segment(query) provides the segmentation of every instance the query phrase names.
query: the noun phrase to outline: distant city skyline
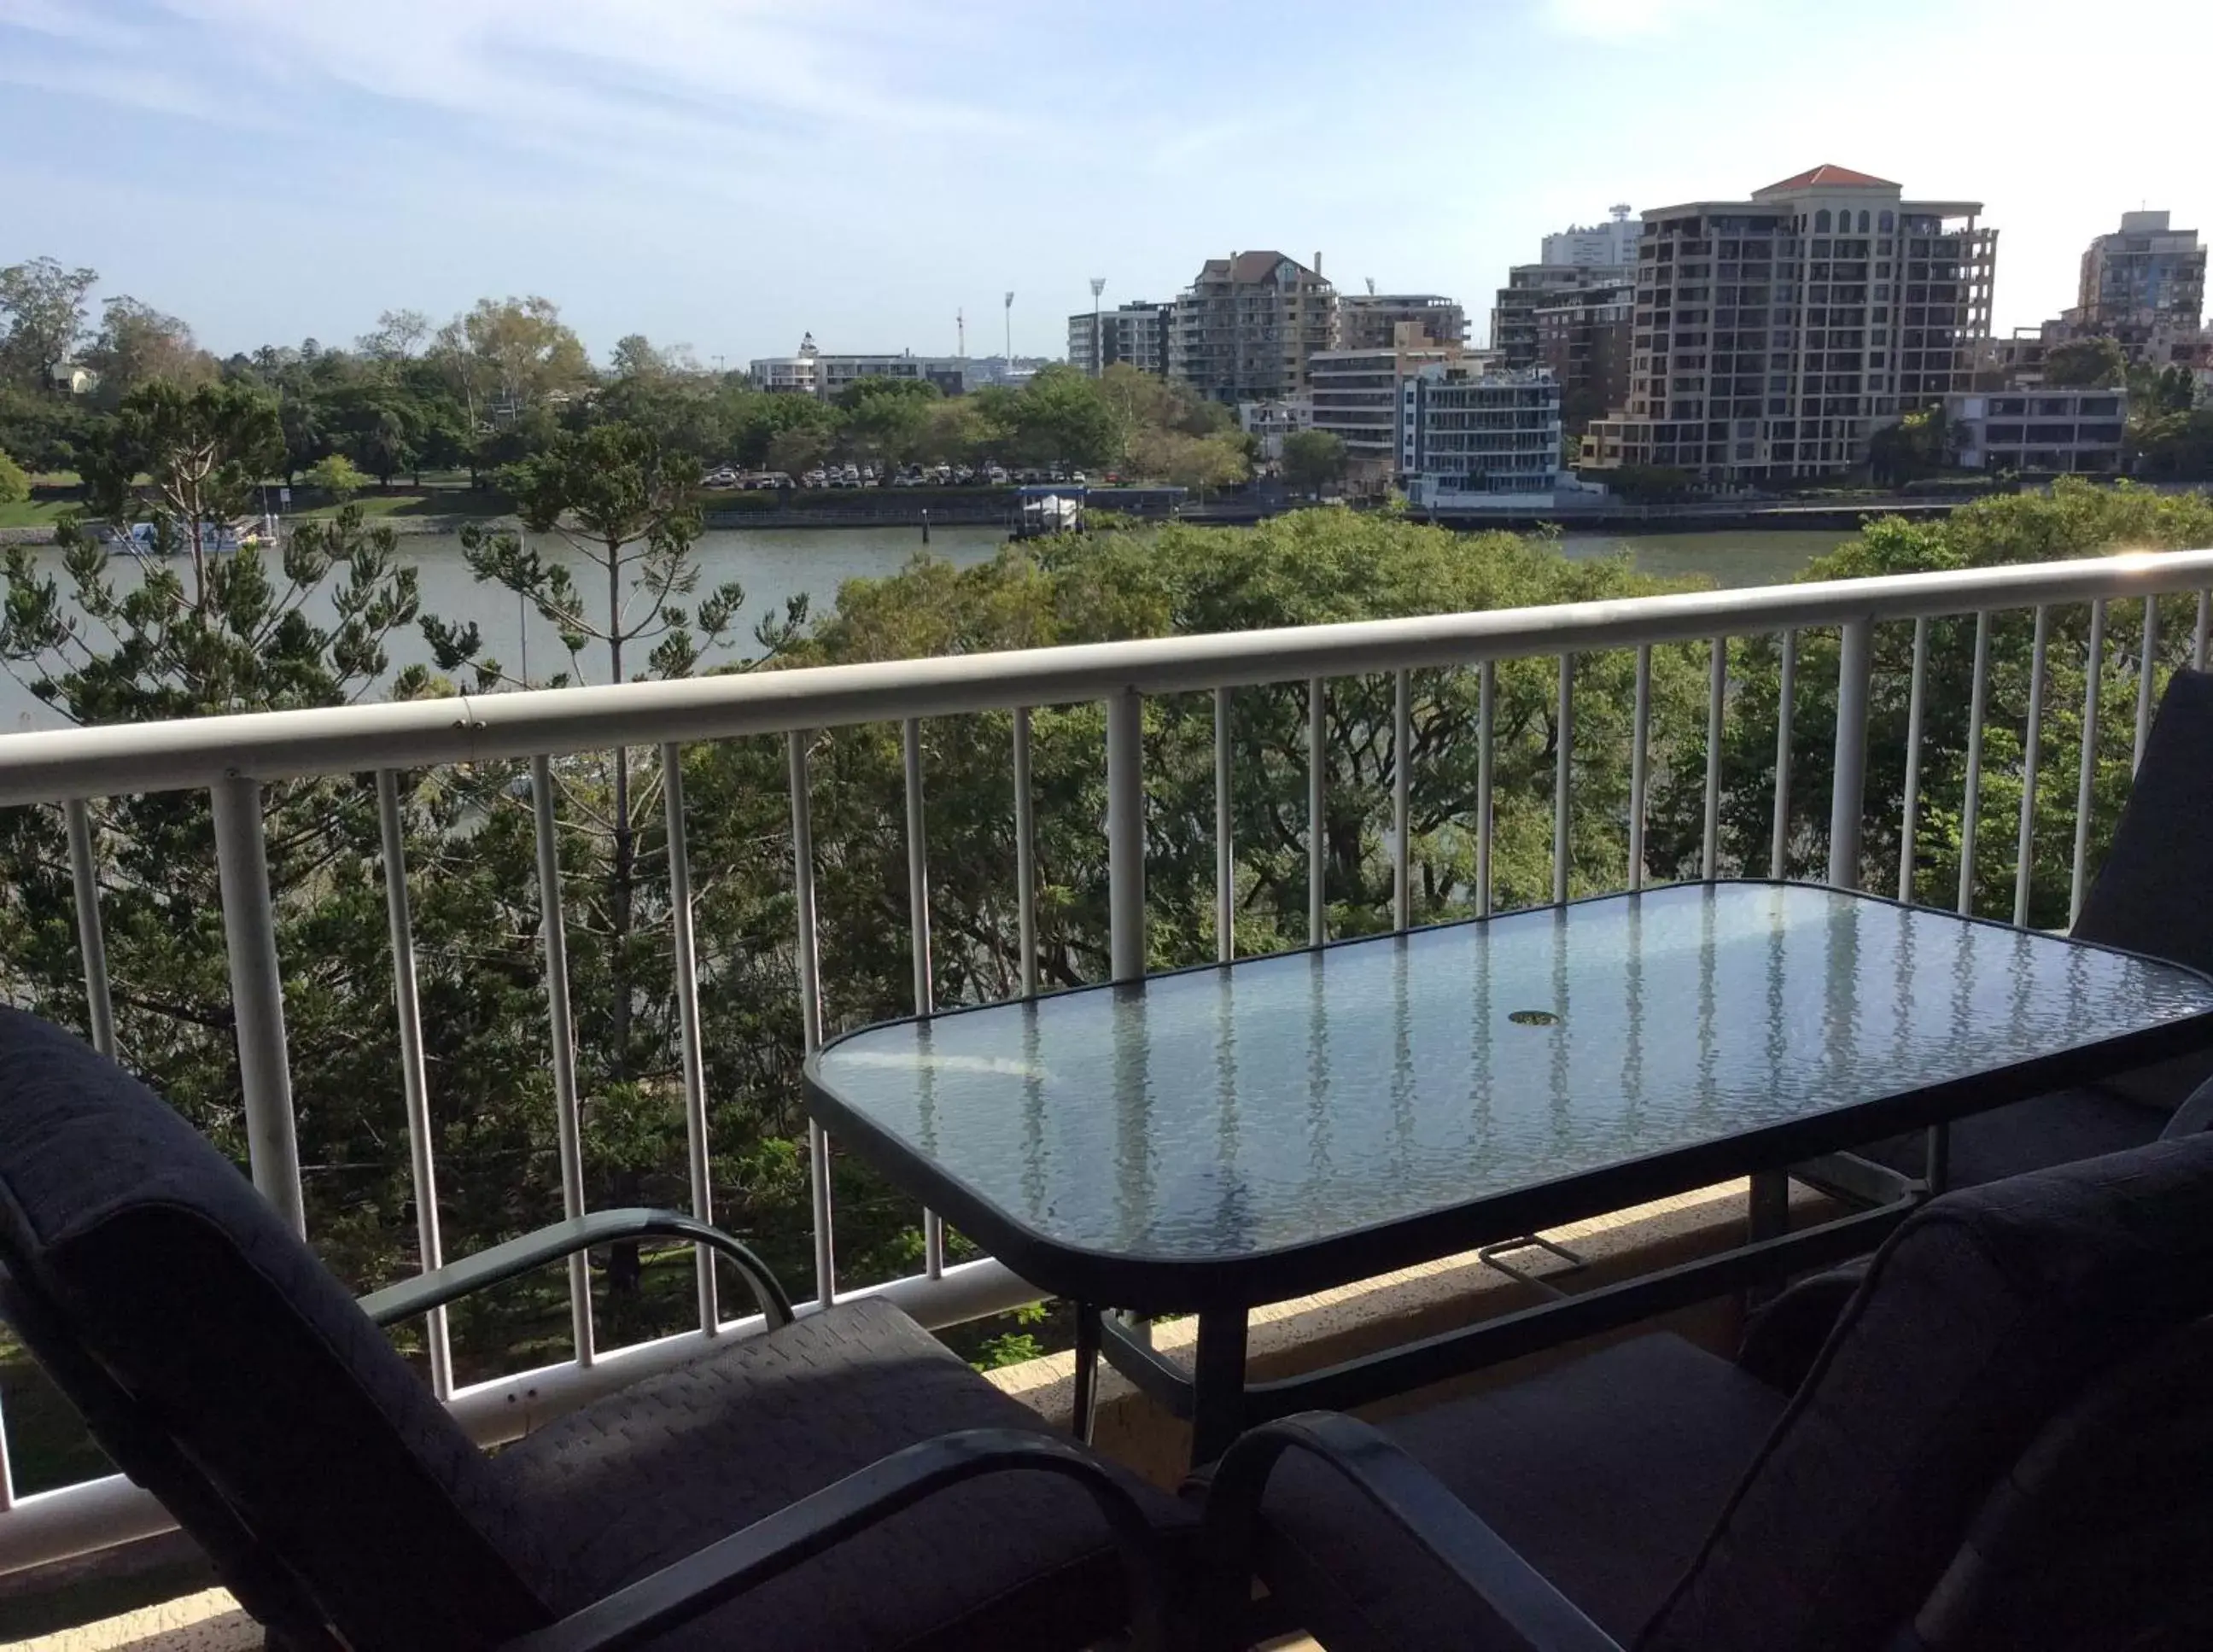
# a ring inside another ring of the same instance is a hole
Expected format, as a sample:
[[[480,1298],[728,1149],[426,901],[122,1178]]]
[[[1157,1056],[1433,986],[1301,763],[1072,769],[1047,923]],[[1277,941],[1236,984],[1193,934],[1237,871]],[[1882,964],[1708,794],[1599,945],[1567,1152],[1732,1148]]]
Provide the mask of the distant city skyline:
[[[216,354],[305,338],[349,345],[385,308],[417,308],[441,321],[485,295],[544,294],[601,361],[626,332],[730,363],[791,352],[808,332],[826,351],[956,352],[955,311],[966,310],[971,356],[999,353],[1009,289],[1015,353],[1058,357],[1099,275],[1105,305],[1174,297],[1208,258],[1266,247],[1311,260],[1341,290],[1442,292],[1481,316],[1511,265],[1534,261],[1544,235],[1603,221],[1608,206],[1733,198],[1825,161],[1899,180],[1912,196],[1980,199],[1999,239],[1994,329],[2033,325],[2072,303],[2082,248],[2139,206],[2213,234],[2213,192],[2179,76],[2213,45],[2213,7],[2146,0],[2122,28],[2082,29],[2079,9],[2042,0],[1866,0],[1845,15],[1813,0],[1423,0],[1382,30],[1350,30],[1335,8],[1177,9],[1160,0],[1078,0],[1041,18],[1012,0],[668,0],[646,16],[623,0],[383,0],[375,8],[281,0],[0,0],[0,265],[45,254],[102,271],[101,296],[125,293],[183,317]],[[2124,91],[2126,124],[2094,112]]]

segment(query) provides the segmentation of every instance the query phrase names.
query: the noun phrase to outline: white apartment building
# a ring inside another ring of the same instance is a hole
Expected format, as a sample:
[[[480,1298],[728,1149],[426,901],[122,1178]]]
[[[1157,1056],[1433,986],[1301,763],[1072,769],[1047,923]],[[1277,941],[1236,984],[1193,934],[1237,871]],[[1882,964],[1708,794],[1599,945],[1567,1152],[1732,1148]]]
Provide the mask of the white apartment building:
[[[1702,201],[1645,211],[1638,248],[1628,405],[1588,426],[1582,450],[1588,466],[1666,466],[1723,484],[1845,472],[1864,462],[1874,430],[1969,389],[1980,342],[1988,338],[1997,231],[1978,227],[1979,202],[1903,200],[1900,185],[1826,164],[1756,192],[1749,201]]]
[[[1400,394],[1400,464],[1410,504],[1420,509],[1543,509],[1551,507],[1560,483],[1562,421],[1559,385],[1544,370],[1486,372],[1462,363],[1424,365],[1404,381]]]
[[[1068,317],[1068,362],[1096,378],[1108,367],[1122,363],[1146,373],[1165,376],[1168,369],[1168,349],[1174,305],[1138,300],[1105,311],[1074,313]]]
[[[960,358],[917,357],[908,351],[894,354],[830,355],[820,351],[808,333],[795,356],[754,359],[748,365],[754,386],[770,391],[810,393],[829,399],[863,378],[884,378],[928,381],[948,396],[966,393],[968,364]]]
[[[1961,466],[1970,469],[2054,474],[2117,474],[2122,470],[2128,399],[2123,391],[2108,387],[2039,386],[2030,391],[1955,394],[1945,398],[1945,411]]]
[[[1541,241],[1540,263],[1547,266],[1596,266],[1618,267],[1634,264],[1642,226],[1632,216],[1632,209],[1625,204],[1612,207],[1609,223],[1590,226],[1572,226],[1565,231],[1545,235]]]
[[[1284,437],[1314,426],[1314,407],[1310,397],[1300,396],[1267,400],[1239,403],[1237,411],[1240,429],[1256,440],[1261,458],[1271,461],[1281,459]]]

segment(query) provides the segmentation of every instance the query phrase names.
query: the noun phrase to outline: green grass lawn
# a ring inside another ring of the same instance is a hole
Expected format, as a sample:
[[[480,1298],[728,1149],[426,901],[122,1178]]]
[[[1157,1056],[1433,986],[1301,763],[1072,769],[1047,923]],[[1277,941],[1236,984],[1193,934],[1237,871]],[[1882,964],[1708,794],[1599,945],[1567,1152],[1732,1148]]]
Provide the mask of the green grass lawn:
[[[34,497],[29,501],[18,503],[0,503],[0,527],[9,527],[52,525],[65,510],[75,508],[75,500]]]
[[[503,496],[487,491],[473,491],[463,487],[412,490],[401,485],[387,491],[372,487],[352,500],[368,517],[465,516],[490,516],[506,513],[511,507]],[[327,500],[310,505],[302,503],[308,491],[296,489],[294,515],[314,517],[334,515],[340,508],[339,502]]]

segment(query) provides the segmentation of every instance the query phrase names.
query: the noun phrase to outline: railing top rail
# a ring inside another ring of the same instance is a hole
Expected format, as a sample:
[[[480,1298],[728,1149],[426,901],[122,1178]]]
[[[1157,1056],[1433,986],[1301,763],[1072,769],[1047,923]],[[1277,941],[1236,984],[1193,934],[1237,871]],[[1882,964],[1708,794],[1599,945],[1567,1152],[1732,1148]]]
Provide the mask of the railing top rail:
[[[0,735],[0,806],[202,787],[234,774],[270,778],[485,760],[636,744],[695,741],[1101,699],[1125,690],[1155,694],[1693,640],[1711,636],[2187,591],[2213,587],[2213,548],[1450,614],[500,694],[231,716]]]

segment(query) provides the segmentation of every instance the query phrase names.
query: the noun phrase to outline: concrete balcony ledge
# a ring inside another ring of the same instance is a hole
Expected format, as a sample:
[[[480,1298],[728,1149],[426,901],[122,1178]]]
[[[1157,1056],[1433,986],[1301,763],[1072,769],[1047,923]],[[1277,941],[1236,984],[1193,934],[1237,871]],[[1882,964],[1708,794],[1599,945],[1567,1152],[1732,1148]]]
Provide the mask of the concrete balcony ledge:
[[[1249,1369],[1257,1380],[1295,1375],[1532,1306],[1541,1300],[1538,1292],[1467,1253],[1254,1310],[1249,1340]],[[1719,1252],[1741,1241],[1747,1199],[1746,1184],[1736,1180],[1546,1232],[1545,1237],[1583,1256],[1587,1265],[1563,1283],[1572,1289],[1603,1284]],[[14,1643],[39,1652],[247,1652],[261,1645],[261,1631],[221,1589],[210,1589],[125,1614]],[[1167,1488],[1180,1481],[1188,1452],[1188,1428],[1110,1369],[1103,1371],[1094,1436],[1098,1447]],[[1073,1402],[1073,1354],[1063,1352],[991,1371],[989,1380],[1063,1427],[1068,1425]],[[1736,1302],[1720,1300],[1657,1321],[1717,1350],[1732,1350],[1741,1323]],[[1155,1348],[1187,1362],[1196,1337],[1196,1320],[1184,1318],[1155,1325]],[[1566,1355],[1539,1354],[1447,1386],[1460,1391],[1509,1378]],[[1801,1222],[1829,1213],[1826,1199],[1793,1186],[1793,1217]],[[1432,1388],[1370,1409],[1371,1416],[1436,1402],[1447,1390]],[[1564,1265],[1534,1250],[1512,1259],[1540,1277]]]

